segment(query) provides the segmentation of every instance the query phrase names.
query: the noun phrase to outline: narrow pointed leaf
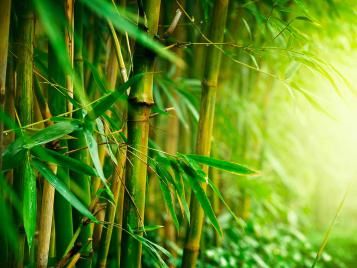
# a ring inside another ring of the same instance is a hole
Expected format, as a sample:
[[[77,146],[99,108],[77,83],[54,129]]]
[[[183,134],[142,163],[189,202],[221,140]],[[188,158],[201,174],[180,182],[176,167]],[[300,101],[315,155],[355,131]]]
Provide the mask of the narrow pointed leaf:
[[[113,152],[110,144],[104,129],[104,125],[100,118],[97,118],[96,121],[97,127],[100,134],[102,140],[106,145],[107,152],[111,159],[115,165],[119,165],[118,164],[117,160]]]
[[[28,156],[25,163],[24,178],[24,186],[23,209],[23,215],[24,227],[28,243],[29,249],[31,249],[36,229],[37,200],[36,177],[30,163],[29,157]]]
[[[211,205],[205,191],[203,189],[200,180],[197,178],[201,176],[199,175],[192,167],[188,165],[183,161],[180,162],[181,169],[182,167],[184,177],[185,177],[202,208],[205,214],[208,218],[218,233],[222,235],[222,231],[221,230],[217,219],[215,215]]]
[[[100,162],[98,150],[98,145],[96,139],[88,128],[84,128],[83,132],[88,148],[91,158],[98,175],[106,189],[106,193],[108,194],[111,201],[115,200],[114,199],[113,193],[111,191],[106,181],[105,175],[104,175],[101,163]]]
[[[89,114],[85,117],[92,117],[96,118],[102,115],[103,114],[112,107],[117,100],[122,97],[126,97],[126,90],[129,88],[143,76],[143,74],[137,74],[130,79],[126,82],[122,84],[114,91],[104,96],[99,99],[93,104],[92,109],[87,113]]]
[[[3,160],[2,169],[5,170],[13,168],[21,164],[26,154],[24,149],[23,151],[24,137],[25,136],[21,136],[7,146],[2,155]]]
[[[187,154],[186,156],[191,159],[199,163],[213,167],[239,175],[256,175],[257,173],[258,172],[254,170],[240,164],[235,163],[221,160],[201,155]]]
[[[164,182],[160,181],[160,188],[162,192],[165,202],[169,211],[175,226],[178,231],[179,229],[179,224],[176,213],[173,201],[172,194],[169,188]]]
[[[32,164],[34,168],[40,172],[40,173],[63,197],[65,199],[84,216],[93,221],[94,222],[98,222],[98,221],[85,205],[76,197],[60,179],[43,163],[37,160],[32,160]]]
[[[32,153],[36,156],[43,161],[45,161],[56,164],[60,166],[64,167],[81,174],[83,173],[87,175],[94,176],[98,176],[98,175],[94,169],[90,166],[76,159],[71,157],[46,148],[40,147],[36,147],[32,149]]]
[[[188,222],[189,224],[190,222],[190,212],[189,207],[186,200],[185,192],[184,187],[184,183],[181,175],[179,166],[177,162],[178,161],[172,160],[171,162],[171,166],[173,170],[175,179],[176,181],[176,190],[178,194],[178,198],[179,197],[182,204],[183,210]]]
[[[178,65],[183,66],[184,62],[172,52],[156,41],[144,32],[138,29],[136,25],[128,20],[118,13],[115,6],[106,1],[98,0],[81,0],[82,3],[99,16],[100,16],[112,22],[113,26],[118,30],[122,32],[127,32],[129,36],[133,37],[138,42],[150,49],[159,55],[165,58]]]
[[[33,148],[33,147],[53,141],[80,129],[81,128],[81,124],[76,120],[66,120],[68,121],[63,121],[50,126],[42,130],[30,137],[26,143],[23,147],[29,149]]]
[[[221,193],[217,187],[215,185],[211,179],[208,179],[208,184],[213,191],[218,197],[224,205],[231,215],[239,225],[244,226],[244,221],[236,216],[235,214],[231,209],[224,199]]]

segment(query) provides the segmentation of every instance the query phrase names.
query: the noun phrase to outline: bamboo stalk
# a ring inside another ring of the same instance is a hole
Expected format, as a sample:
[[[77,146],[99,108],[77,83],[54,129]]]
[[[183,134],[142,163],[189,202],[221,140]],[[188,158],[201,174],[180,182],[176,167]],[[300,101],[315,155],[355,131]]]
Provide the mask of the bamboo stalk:
[[[43,187],[41,207],[38,243],[36,267],[47,267],[50,250],[51,243],[51,236],[53,240],[54,229],[52,229],[53,223],[53,212],[55,192],[55,188],[45,179],[43,183]],[[36,93],[38,106],[43,119],[47,119],[52,117],[48,104],[42,95],[40,87],[38,80],[35,80],[35,91]],[[50,165],[50,169],[51,169],[53,173],[57,173],[57,165]],[[46,126],[51,125],[51,121],[46,121]],[[56,102],[52,104],[56,106]],[[52,239],[52,246],[54,242]],[[48,54],[51,55],[51,53]],[[48,99],[51,100],[51,98]]]
[[[73,67],[74,42],[74,0],[64,0],[64,5],[66,20],[67,24],[65,30],[65,42],[71,65]],[[73,77],[70,76],[72,75],[67,74],[66,77],[66,88],[68,91],[69,96],[73,98]],[[68,112],[72,112],[73,108],[73,104],[72,103],[68,101],[67,106],[67,108]]]
[[[17,59],[17,70],[16,97],[16,108],[19,120],[22,125],[26,125],[32,123],[33,111],[33,94],[32,90],[33,84],[33,53],[34,31],[34,15],[32,9],[31,3],[27,1],[23,2],[16,1],[16,10],[18,17],[18,34],[16,39],[17,45],[16,53]],[[19,243],[18,250],[14,257],[14,266],[19,267],[23,266],[25,240],[22,220],[18,217],[17,222],[19,230]],[[23,179],[24,165],[20,165],[20,167],[14,170],[14,188],[17,194],[22,198],[24,189],[23,188]]]
[[[0,37],[1,35],[0,44],[0,112],[3,112],[5,107],[5,98],[6,90],[5,92],[6,78],[7,58],[8,50],[9,36],[10,14],[11,4],[11,0],[5,0],[1,2],[0,11]],[[3,122],[4,121],[0,120],[0,155],[2,155],[3,147],[4,144],[3,139],[3,133],[4,127]],[[2,157],[0,157],[0,171],[2,168]]]
[[[53,215],[53,207],[55,191],[54,187],[46,180],[44,180],[43,189],[42,201],[39,231],[38,245],[37,258],[37,267],[44,268],[42,267],[47,267],[48,263],[48,258],[50,246],[51,232],[52,223]],[[57,172],[57,165],[50,165],[50,169],[55,173]]]
[[[6,114],[12,119],[16,118],[15,117],[15,72],[14,59],[13,55],[9,54],[7,62],[6,79],[6,84],[5,105],[4,109]],[[7,267],[11,265],[11,255],[17,247],[18,245],[10,246],[10,241],[5,237],[1,237],[0,248],[2,248],[0,255],[0,265]],[[13,141],[15,137],[14,132],[10,132],[3,136],[3,146],[7,145]],[[9,170],[6,175],[6,179],[9,185],[13,185],[13,174],[14,174],[13,170]],[[10,30],[9,41],[11,45],[13,39],[13,35]],[[8,205],[12,204],[12,199],[10,198]],[[9,212],[13,216],[13,212],[10,208]],[[9,50],[13,48],[9,47]],[[16,243],[16,239],[14,242]]]
[[[209,190],[211,204],[213,209],[215,213],[215,215],[219,215],[220,211],[220,201],[218,196],[211,190],[210,192]],[[220,188],[219,186],[220,182],[218,169],[210,167],[209,170],[209,178],[211,178],[214,185],[218,188]],[[215,229],[214,232],[214,237],[213,242],[214,246],[219,247],[221,243],[221,238],[219,234]],[[213,141],[212,144],[211,156],[217,158],[216,153],[216,149]]]
[[[83,59],[83,24],[84,8],[80,2],[76,1],[75,4],[75,18],[74,26],[77,38],[74,43],[74,67],[76,78],[80,87],[74,93],[78,92],[78,97],[75,93],[74,98],[78,100],[79,96],[84,94],[84,82]],[[77,132],[72,135],[77,139],[69,141],[69,150],[73,150],[72,157],[84,163],[88,164],[90,159],[87,150],[78,150],[87,146],[83,133]],[[91,203],[90,178],[87,175],[70,172],[70,176],[80,188],[84,194],[80,198],[83,204],[89,207]],[[86,250],[82,250],[82,252],[92,252],[92,229],[90,224],[83,226],[83,227],[79,236],[78,240]],[[74,228],[77,228],[81,223],[82,215],[77,211],[73,209],[73,214]],[[92,258],[81,258],[76,265],[79,267],[91,267]],[[73,117],[81,119],[82,117],[81,111],[73,112]]]
[[[177,114],[173,113],[168,116],[167,125],[167,133],[164,147],[166,152],[169,154],[174,155],[177,153],[178,149],[179,137],[180,129],[186,127],[180,124]],[[165,240],[164,247],[169,250],[174,259],[176,256],[176,251],[170,246],[170,242],[175,244],[177,235],[175,227],[172,220],[171,215],[166,215],[164,222],[164,242]],[[169,28],[166,31],[166,35],[171,33],[176,40],[186,40],[186,34],[185,27],[178,25],[181,13],[180,9],[176,9],[176,14],[172,21]],[[174,51],[178,58],[185,59],[185,51],[181,48],[176,48],[172,51]],[[179,68],[176,68],[173,78],[175,80],[180,79],[183,74],[183,70]],[[175,4],[171,6],[168,6],[169,14],[173,14],[174,9],[177,5]],[[180,102],[176,91],[174,90],[173,96],[177,102]],[[184,0],[180,2],[185,7],[186,1]],[[172,263],[171,262],[169,266],[170,268],[174,267]]]
[[[130,229],[134,230],[143,226],[145,201],[147,166],[148,143],[149,127],[149,119],[151,108],[153,104],[153,79],[154,55],[142,46],[139,46],[136,51],[134,62],[134,73],[145,73],[144,77],[137,84],[132,87],[129,97],[128,130],[128,146],[134,150],[135,154],[130,153],[127,158],[126,175],[125,185],[128,191],[125,193],[124,200],[123,223],[123,228],[127,230]],[[142,244],[127,233],[123,231],[121,245],[121,267],[141,267]],[[150,36],[157,34],[161,0],[147,0],[145,1],[139,1],[139,13],[141,16],[146,15],[147,23],[146,28]],[[143,2],[144,10],[140,7]],[[140,158],[136,155],[140,151]]]
[[[55,87],[53,84],[60,87],[65,87],[68,91],[69,95],[73,97],[73,83],[72,78],[69,74],[65,74],[59,67],[58,57],[52,47],[49,47],[48,66],[49,79],[52,83],[48,90],[48,101],[52,115],[56,116],[63,113],[67,112],[67,109],[72,109],[72,106]],[[56,239],[56,255],[59,259],[63,254],[65,249],[73,235],[73,227],[71,206],[59,193],[55,193],[54,207],[55,215]],[[54,1],[54,3],[59,11],[62,11],[66,18],[67,24],[63,29],[64,39],[66,43],[67,50],[67,54],[71,63],[73,62],[73,29],[71,29],[73,26],[73,1],[69,0],[65,0],[62,4],[60,2]],[[57,172],[61,174],[61,177],[65,185],[70,186],[69,170],[62,167],[58,167]],[[64,154],[68,145],[67,141],[63,140],[58,144]]]
[[[6,111],[6,106],[10,95],[11,97],[13,93],[10,91],[14,88],[9,89],[7,88],[8,84],[7,80],[8,56],[8,48],[10,39],[9,34],[10,20],[11,0],[6,0],[1,2],[0,9],[0,36],[3,36],[0,40],[0,112]],[[4,249],[0,251],[0,264],[8,265],[9,258],[8,257],[8,242],[6,238],[0,238],[0,248]],[[2,120],[0,120],[0,156],[2,155],[3,149],[6,143],[4,140],[4,124]],[[2,157],[0,157],[0,170],[2,170]],[[0,192],[0,196],[4,193]],[[12,71],[9,72],[12,73]]]
[[[197,138],[196,153],[200,155],[210,156],[211,141],[213,126],[215,106],[216,92],[221,59],[221,52],[213,46],[209,46],[207,50],[205,67],[202,84],[202,89],[200,113],[198,134]],[[191,197],[190,205],[191,219],[190,225],[187,231],[182,262],[182,267],[195,267],[198,255],[204,217],[204,213],[198,201],[193,194]],[[210,27],[210,32],[209,37],[212,42],[222,42],[226,20],[228,7],[228,0],[216,0],[213,9],[212,23]],[[208,170],[208,167],[203,165],[203,169],[207,174]],[[206,189],[207,185],[202,183],[203,189]]]
[[[113,193],[116,202],[114,206],[108,203],[107,206],[105,215],[106,215],[105,221],[109,223],[108,227],[103,232],[98,254],[98,258],[97,267],[106,267],[107,263],[107,258],[109,251],[113,230],[114,223],[117,212],[119,213],[118,218],[118,224],[122,225],[122,219],[123,189],[124,191],[123,182],[127,152],[126,147],[118,150],[117,160],[118,164],[113,175],[113,181],[111,189]],[[109,62],[107,68],[109,88],[115,88],[116,80],[113,76],[113,74],[117,75],[119,68],[121,76],[123,82],[127,82],[128,78],[125,64],[120,43],[112,24],[109,21],[109,25],[112,35],[112,45],[109,57]],[[126,111],[124,112],[124,120],[126,120]],[[126,123],[125,122],[124,131],[126,135]],[[127,107],[122,107],[125,111]],[[118,237],[120,243],[121,237]],[[114,56],[115,53],[116,59]]]

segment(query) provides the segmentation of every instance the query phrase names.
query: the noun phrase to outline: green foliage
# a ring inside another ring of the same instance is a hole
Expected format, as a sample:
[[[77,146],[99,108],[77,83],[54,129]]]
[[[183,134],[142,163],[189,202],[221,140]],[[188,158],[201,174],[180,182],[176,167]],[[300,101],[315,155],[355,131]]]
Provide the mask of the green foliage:
[[[36,229],[37,204],[37,196],[36,181],[36,177],[30,163],[31,161],[29,154],[25,160],[24,184],[23,210],[23,216],[24,226],[27,237],[29,248],[31,250]]]
[[[232,229],[232,221],[228,219],[225,225],[225,237],[221,247],[211,247],[207,249],[203,258],[205,264],[199,267],[255,267],[311,267],[313,263],[316,254],[314,248],[304,235],[295,227],[288,224],[280,223],[274,225],[263,223],[256,219],[251,219],[246,224],[246,226],[243,230],[238,227]],[[323,268],[327,264],[331,265],[331,256],[325,252],[320,264]]]
[[[96,218],[94,216],[80,201],[68,188],[47,166],[41,162],[37,160],[32,160],[31,164],[36,170],[40,172],[40,173],[58,192],[75,208],[82,214],[86,217],[94,222],[98,222]]]
[[[143,14],[143,5],[148,1],[122,1],[82,0],[84,33],[79,35],[65,16],[63,4],[55,1],[33,0],[37,23],[34,39],[34,87],[33,124],[25,125],[18,116],[21,97],[14,102],[19,82],[17,72],[24,60],[19,58],[18,21],[23,17],[20,0],[12,6],[8,66],[0,66],[2,74],[7,67],[8,77],[5,86],[5,95],[1,97],[0,121],[5,128],[1,142],[0,205],[0,248],[7,261],[21,246],[19,231],[23,224],[31,259],[37,249],[38,209],[43,180],[47,180],[70,205],[68,215],[76,210],[73,227],[76,231],[66,248],[53,248],[51,265],[64,260],[67,264],[80,252],[80,261],[97,262],[100,229],[112,224],[115,232],[127,234],[143,245],[144,253],[143,267],[180,266],[186,229],[194,217],[189,210],[189,192],[193,192],[206,217],[205,231],[198,267],[309,267],[318,259],[317,267],[352,267],[356,266],[355,247],[355,211],[353,199],[346,201],[347,212],[343,214],[344,207],[336,208],[340,193],[345,190],[347,179],[355,177],[356,141],[356,99],[354,86],[356,35],[356,4],[352,1],[237,1],[231,0],[223,43],[212,43],[207,36],[207,27],[215,18],[211,16],[214,1],[165,1],[160,14],[159,33],[151,38],[147,33],[148,14]],[[146,107],[151,106],[128,98],[128,92],[148,76],[132,59],[136,57],[155,62],[153,73],[154,103],[149,117],[150,137],[149,156],[128,146],[127,122],[128,104]],[[193,154],[199,116],[202,70],[210,53],[206,49],[223,54],[219,77],[212,144],[215,150],[211,157]],[[143,226],[134,230],[124,228],[121,221],[122,194],[127,192],[123,170],[134,163],[129,160],[120,162],[124,150],[148,165],[149,177]],[[118,267],[120,235],[113,234],[109,247],[108,266]],[[70,41],[83,50],[82,57],[70,59],[66,39],[73,31],[74,38]],[[123,54],[124,66],[110,65],[113,48],[113,35],[118,39],[115,49]],[[114,222],[101,221],[101,211],[112,206],[117,211]],[[174,17],[176,8],[183,12],[172,34],[166,32]],[[58,109],[51,104],[53,96],[64,105],[62,114],[48,112]],[[129,77],[128,81],[119,84],[119,73],[125,70]],[[50,74],[51,68],[61,76],[59,84]],[[174,145],[175,152],[165,153],[166,145]],[[166,235],[172,228],[174,240],[166,241]],[[84,179],[87,189],[78,184],[77,176]],[[116,87],[108,88],[108,81],[117,81]],[[85,190],[87,197],[85,202],[78,196]],[[171,122],[172,117],[177,117],[177,130]],[[57,225],[53,238],[58,239],[58,228],[65,228]],[[73,65],[84,67],[76,74]],[[207,165],[211,170],[208,175],[202,170]],[[67,142],[81,144],[73,149]],[[93,252],[87,252],[93,242]],[[74,98],[69,87],[73,84]],[[55,212],[56,219],[64,216]],[[114,196],[115,189],[120,197]]]

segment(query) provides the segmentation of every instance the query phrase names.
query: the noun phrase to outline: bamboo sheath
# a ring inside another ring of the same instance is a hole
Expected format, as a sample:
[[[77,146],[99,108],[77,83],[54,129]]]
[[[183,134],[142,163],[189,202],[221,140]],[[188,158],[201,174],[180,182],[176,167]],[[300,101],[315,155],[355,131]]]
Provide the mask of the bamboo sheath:
[[[210,156],[211,141],[213,126],[215,107],[216,91],[221,59],[221,52],[214,46],[210,46],[207,50],[205,67],[202,84],[202,90],[199,123],[196,150],[196,154]],[[182,267],[195,267],[198,255],[204,217],[204,213],[198,201],[192,193],[191,195],[190,209],[191,215],[191,220],[190,225],[187,231],[182,262]],[[226,21],[228,6],[228,0],[216,0],[213,9],[213,20],[210,28],[209,37],[212,42],[222,43],[223,39],[223,35]],[[203,169],[207,174],[208,170],[208,167],[203,165]],[[206,184],[202,184],[203,189],[205,190],[207,185]]]

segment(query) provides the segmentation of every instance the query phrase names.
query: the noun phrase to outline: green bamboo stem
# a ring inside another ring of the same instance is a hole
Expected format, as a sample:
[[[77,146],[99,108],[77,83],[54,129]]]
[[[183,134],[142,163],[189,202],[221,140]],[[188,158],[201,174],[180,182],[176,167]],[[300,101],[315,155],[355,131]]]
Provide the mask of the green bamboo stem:
[[[123,180],[124,170],[126,158],[126,148],[118,150],[117,160],[118,164],[113,175],[113,180],[111,189],[114,195],[114,199],[116,202],[114,206],[108,203],[105,214],[106,216],[105,221],[109,223],[108,227],[104,230],[102,234],[101,243],[99,247],[97,267],[106,267],[107,263],[107,259],[108,255],[112,236],[115,217],[118,210],[120,214],[118,225],[119,223],[121,226],[122,200],[118,197],[122,196],[121,192],[123,192]],[[113,43],[109,55],[108,64],[107,68],[109,77],[107,78],[108,82],[109,88],[115,88],[116,80],[112,75],[117,75],[119,68],[120,70],[121,77],[124,83],[128,80],[126,68],[121,50],[121,46],[119,40],[113,27],[109,21],[109,26],[112,33],[113,39]],[[113,53],[117,57],[113,57]],[[126,131],[126,126],[124,128]]]
[[[84,8],[80,2],[76,1],[74,7],[75,13],[74,17],[75,17],[74,27],[76,34],[76,38],[74,44],[74,69],[79,88],[74,91],[74,98],[80,101],[79,99],[84,93],[84,82],[83,59],[83,24]],[[87,146],[83,133],[77,132],[72,135],[77,139],[69,141],[69,150],[74,150],[75,152],[71,154],[72,157],[84,163],[89,164],[90,160],[87,150],[78,150]],[[82,203],[88,207],[91,205],[90,177],[86,175],[72,172],[70,172],[70,177],[81,190],[84,194],[79,197]],[[90,224],[83,226],[83,227],[79,236],[78,240],[85,249],[84,252],[92,252],[92,229]],[[76,210],[72,210],[73,214],[74,228],[76,228],[81,224],[82,218],[81,214]],[[91,267],[91,258],[86,257],[79,260],[77,264],[78,267]],[[80,111],[73,112],[73,117],[81,119],[83,116]]]
[[[32,123],[33,111],[33,95],[32,91],[33,83],[33,53],[34,31],[34,17],[31,6],[29,1],[21,2],[17,1],[16,11],[18,16],[18,25],[16,43],[17,41],[17,47],[16,51],[17,61],[16,71],[17,75],[16,94],[16,108],[19,120],[22,126]],[[15,254],[14,259],[14,266],[19,267],[23,266],[25,240],[22,220],[18,216],[17,223],[19,230],[19,243],[18,250]],[[14,188],[17,194],[22,199],[24,189],[23,188],[23,178],[24,166],[20,164],[20,167],[14,170]]]
[[[73,66],[74,43],[74,0],[64,0],[64,5],[66,21],[67,24],[65,30],[65,42],[67,50],[67,53],[69,57],[71,65]],[[67,74],[66,77],[66,88],[68,92],[69,96],[73,98],[73,77],[70,76],[72,75]],[[73,105],[72,103],[68,101],[67,106],[67,111],[70,112],[73,110]]]
[[[198,133],[197,139],[196,154],[210,156],[211,142],[215,107],[216,91],[221,59],[221,52],[213,46],[209,46],[207,50],[205,67],[202,84],[202,90]],[[198,201],[193,194],[191,197],[190,205],[191,219],[190,225],[187,231],[182,262],[182,267],[195,267],[198,255],[204,217],[204,213]],[[216,0],[213,9],[212,23],[210,29],[209,37],[212,42],[222,42],[226,20],[228,5],[228,0]],[[208,170],[208,167],[203,165],[203,169],[207,174]],[[202,184],[203,189],[206,189],[207,184]]]
[[[40,221],[38,242],[37,257],[37,267],[42,268],[47,267],[48,263],[49,250],[50,248],[51,231],[53,216],[53,209],[55,190],[53,186],[46,180],[44,180],[43,187],[43,191],[42,200]],[[57,172],[57,166],[53,165],[50,165],[50,169],[55,173]]]
[[[126,159],[126,149],[122,150],[118,154],[118,165],[115,172],[113,183],[111,189],[114,195],[114,200],[117,200],[115,205],[107,205],[106,211],[105,215],[106,215],[105,221],[109,223],[107,228],[104,229],[102,235],[101,239],[101,243],[98,249],[98,258],[97,267],[106,267],[108,254],[113,231],[114,223],[118,205],[121,200],[119,198],[120,193],[123,188],[122,186],[123,180],[124,171],[124,167]]]
[[[173,113],[168,116],[167,124],[167,128],[164,147],[166,152],[169,154],[174,155],[177,153],[178,149],[179,137],[180,129],[186,127],[180,124],[177,114]],[[167,214],[164,220],[164,230],[165,236],[163,239],[165,242],[164,247],[168,249],[174,259],[176,256],[176,252],[171,246],[170,248],[170,243],[175,243],[177,234],[171,215]],[[168,7],[169,13],[170,14],[176,14],[169,28],[166,33],[172,32],[174,39],[179,40],[186,40],[186,34],[185,27],[178,25],[179,21],[179,17],[176,15],[181,12],[178,8],[175,13],[174,10],[177,6],[176,3]],[[175,48],[174,51],[178,58],[185,59],[185,53],[184,49],[180,48]],[[173,78],[175,80],[180,79],[183,74],[183,69],[179,68],[176,68]],[[177,93],[174,88],[174,92],[173,96],[178,103],[179,99]],[[180,3],[185,6],[186,1],[184,0]],[[173,267],[173,263],[170,263],[169,268]],[[175,27],[173,25],[176,23]],[[169,18],[171,20],[173,19]]]
[[[118,65],[115,56],[115,52],[112,45],[111,38],[108,45],[109,50],[107,62],[106,66],[107,86],[108,89],[114,89],[116,84],[118,69]],[[100,246],[102,239],[101,240],[103,229],[103,224],[98,224],[94,226],[93,235],[93,244],[94,250],[100,250]],[[98,211],[96,216],[99,221],[104,221],[106,214],[106,210],[103,205],[109,206],[112,204],[109,202],[106,204],[103,202],[98,203],[96,206],[96,211]],[[94,197],[101,185],[101,181],[99,177],[95,177],[92,186],[92,197]],[[100,146],[99,149],[99,156],[100,162],[104,167],[105,162],[106,150],[106,146]],[[111,115],[111,111],[109,110],[105,113],[110,117]]]
[[[210,193],[210,199],[212,207],[215,213],[215,215],[219,215],[220,211],[220,201],[218,196],[211,190],[209,193]],[[219,185],[220,184],[219,175],[218,169],[210,167],[209,170],[209,177],[217,188],[220,188]],[[220,246],[221,242],[221,237],[219,233],[215,230],[214,231],[214,239],[213,243],[216,247]],[[212,149],[211,156],[217,158],[216,153],[216,149],[214,145],[214,142],[212,142]]]
[[[95,224],[93,227],[93,248],[95,252],[98,248],[101,238],[103,228],[103,224]],[[100,221],[104,221],[105,215],[105,209],[106,203],[100,199],[95,206],[94,211],[96,211],[96,218]],[[102,184],[100,179],[99,177],[95,177],[91,179],[93,180],[93,182],[91,186],[91,191],[92,201],[96,196],[96,195]],[[101,166],[104,166],[105,164],[106,151],[106,147],[101,145],[98,149],[99,159]]]
[[[53,224],[53,211],[55,192],[55,188],[45,179],[43,183],[43,188],[41,206],[39,229],[38,245],[36,267],[47,267],[49,255],[54,251],[54,241],[53,239],[54,235]],[[49,109],[48,104],[42,94],[38,80],[36,80],[34,88],[38,106],[39,111],[43,119],[47,119],[52,117],[51,111]],[[57,173],[57,165],[50,165],[50,169],[51,169],[53,173]],[[46,121],[46,126],[51,125],[51,121]],[[50,248],[52,251],[50,252]]]
[[[127,230],[130,229],[134,230],[143,226],[145,201],[147,166],[148,143],[149,127],[149,119],[151,108],[153,104],[153,70],[154,56],[140,45],[136,50],[134,62],[134,73],[145,73],[144,77],[137,84],[132,87],[129,97],[128,130],[128,145],[135,153],[135,155],[131,153],[127,156],[126,177],[125,184],[128,191],[125,194],[124,199],[123,222],[123,228]],[[125,232],[123,231],[121,245],[121,267],[141,267],[141,261],[142,247],[141,243]],[[144,11],[140,10],[139,14],[141,15],[145,12],[147,23],[146,27],[149,35],[153,36],[157,33],[161,0],[145,0],[147,1],[139,1],[139,5],[143,2],[144,6]],[[136,156],[137,152],[140,152],[140,157]]]
[[[71,206],[59,193],[55,193],[54,205],[56,234],[56,254],[59,259],[62,256],[66,247],[73,236],[73,227]],[[68,91],[69,95],[73,95],[73,85],[72,78],[67,73],[67,75],[59,68],[60,64],[53,48],[49,46],[48,67],[49,78],[51,82],[61,87],[65,87]],[[66,18],[67,22],[67,27],[63,29],[64,38],[66,43],[67,51],[71,64],[73,60],[72,43],[73,39],[71,25],[73,18],[73,2],[69,0],[65,0],[63,3],[54,1],[59,11],[62,11]],[[48,103],[51,108],[51,113],[55,116],[67,112],[67,109],[72,109],[72,106],[54,86],[50,86],[48,89]],[[58,166],[57,172],[60,174],[64,184],[70,187],[69,170]],[[60,151],[66,153],[68,144],[66,140],[61,140],[59,146],[61,148],[65,148]]]
[[[0,6],[0,37],[1,35],[0,44],[0,111],[3,112],[5,107],[5,98],[6,90],[5,92],[6,79],[7,57],[8,53],[9,33],[10,18],[11,0],[3,0]],[[3,133],[4,127],[2,119],[0,122],[0,155],[2,155],[4,141],[3,143]],[[0,156],[0,171],[2,168],[2,159]]]
[[[5,105],[4,109],[6,114],[11,118],[15,118],[15,81],[14,58],[12,54],[8,54],[7,66],[6,75],[6,84]],[[0,247],[2,250],[0,253],[0,263],[3,267],[7,267],[11,265],[11,254],[17,247],[15,243],[14,246],[10,246],[10,242],[8,238],[2,237],[0,240]],[[13,132],[10,132],[3,136],[3,146],[5,146],[14,140],[15,136]],[[6,179],[9,185],[13,185],[13,170],[9,170],[6,175]],[[11,45],[13,38],[13,34],[10,34],[9,39]],[[2,189],[0,195],[6,191],[5,189]],[[12,204],[12,201],[9,201],[8,204]],[[9,213],[13,214],[10,208]],[[16,243],[16,239],[14,242]]]

